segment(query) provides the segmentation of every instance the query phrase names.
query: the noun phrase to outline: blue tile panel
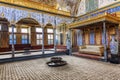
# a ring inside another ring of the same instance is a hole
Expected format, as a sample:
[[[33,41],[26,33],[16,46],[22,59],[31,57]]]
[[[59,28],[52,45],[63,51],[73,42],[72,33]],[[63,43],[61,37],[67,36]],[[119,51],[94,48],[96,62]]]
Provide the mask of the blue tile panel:
[[[120,6],[116,6],[118,7],[111,8],[107,10],[102,11],[95,13],[85,16],[84,16],[78,19],[80,20],[77,21],[80,21],[93,17],[97,16],[101,14],[104,14],[105,12],[110,13],[112,13],[120,11]]]

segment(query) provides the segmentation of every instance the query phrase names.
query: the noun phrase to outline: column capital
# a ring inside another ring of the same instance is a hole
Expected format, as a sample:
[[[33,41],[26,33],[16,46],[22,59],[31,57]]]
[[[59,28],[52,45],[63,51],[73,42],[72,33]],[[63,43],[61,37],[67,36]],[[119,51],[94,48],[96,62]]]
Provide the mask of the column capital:
[[[118,29],[120,29],[120,23],[118,26]]]
[[[56,26],[54,26],[53,29],[56,29]]]
[[[16,26],[18,24],[12,24],[11,22],[10,26]]]
[[[46,27],[42,26],[40,27],[43,29]]]
[[[46,26],[43,24],[41,24],[41,28],[44,28]]]
[[[11,24],[16,24],[15,20],[11,20],[10,23]]]
[[[67,30],[72,31],[73,29],[68,28],[70,29]]]

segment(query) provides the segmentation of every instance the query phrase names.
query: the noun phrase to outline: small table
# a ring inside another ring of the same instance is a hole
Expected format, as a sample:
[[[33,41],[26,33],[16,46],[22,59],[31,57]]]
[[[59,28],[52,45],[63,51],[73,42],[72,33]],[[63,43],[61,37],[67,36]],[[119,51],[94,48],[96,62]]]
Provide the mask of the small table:
[[[63,58],[60,57],[53,57],[52,56],[51,61],[47,62],[46,64],[51,67],[57,67],[62,66],[67,64],[67,62],[61,59]]]

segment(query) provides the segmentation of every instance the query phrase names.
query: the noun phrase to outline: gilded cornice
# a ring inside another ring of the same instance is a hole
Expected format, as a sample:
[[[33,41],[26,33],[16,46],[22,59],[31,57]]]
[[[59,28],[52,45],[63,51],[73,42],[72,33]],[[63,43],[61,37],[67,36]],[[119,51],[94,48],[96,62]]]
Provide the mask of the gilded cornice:
[[[106,13],[104,14],[103,14],[93,17],[87,19],[82,21],[76,22],[69,24],[69,28],[77,28],[83,26],[84,26],[95,23],[103,21],[107,21],[117,24],[119,24],[120,19],[119,18],[107,13]]]
[[[0,0],[0,2],[3,2],[12,4],[25,7],[36,9],[43,11],[44,11],[57,14],[68,16],[70,16],[70,13],[65,11],[58,10],[50,6],[49,6],[35,2],[27,0]]]

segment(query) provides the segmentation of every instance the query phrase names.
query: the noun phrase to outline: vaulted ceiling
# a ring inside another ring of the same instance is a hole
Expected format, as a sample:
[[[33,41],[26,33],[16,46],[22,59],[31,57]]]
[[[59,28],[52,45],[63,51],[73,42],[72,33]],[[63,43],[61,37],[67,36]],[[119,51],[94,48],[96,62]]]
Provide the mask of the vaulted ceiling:
[[[32,1],[42,3],[46,5],[53,6],[53,7],[56,6],[57,2],[56,0],[30,0]]]
[[[81,0],[57,0],[57,2],[59,5],[58,9],[59,8],[64,8],[70,12],[72,14],[70,15],[75,15],[77,12],[79,5],[79,4]]]
[[[53,7],[60,10],[67,11],[71,13],[71,15],[74,15],[72,16],[76,15],[78,10],[79,4],[81,0],[30,0],[33,1],[45,4]]]

